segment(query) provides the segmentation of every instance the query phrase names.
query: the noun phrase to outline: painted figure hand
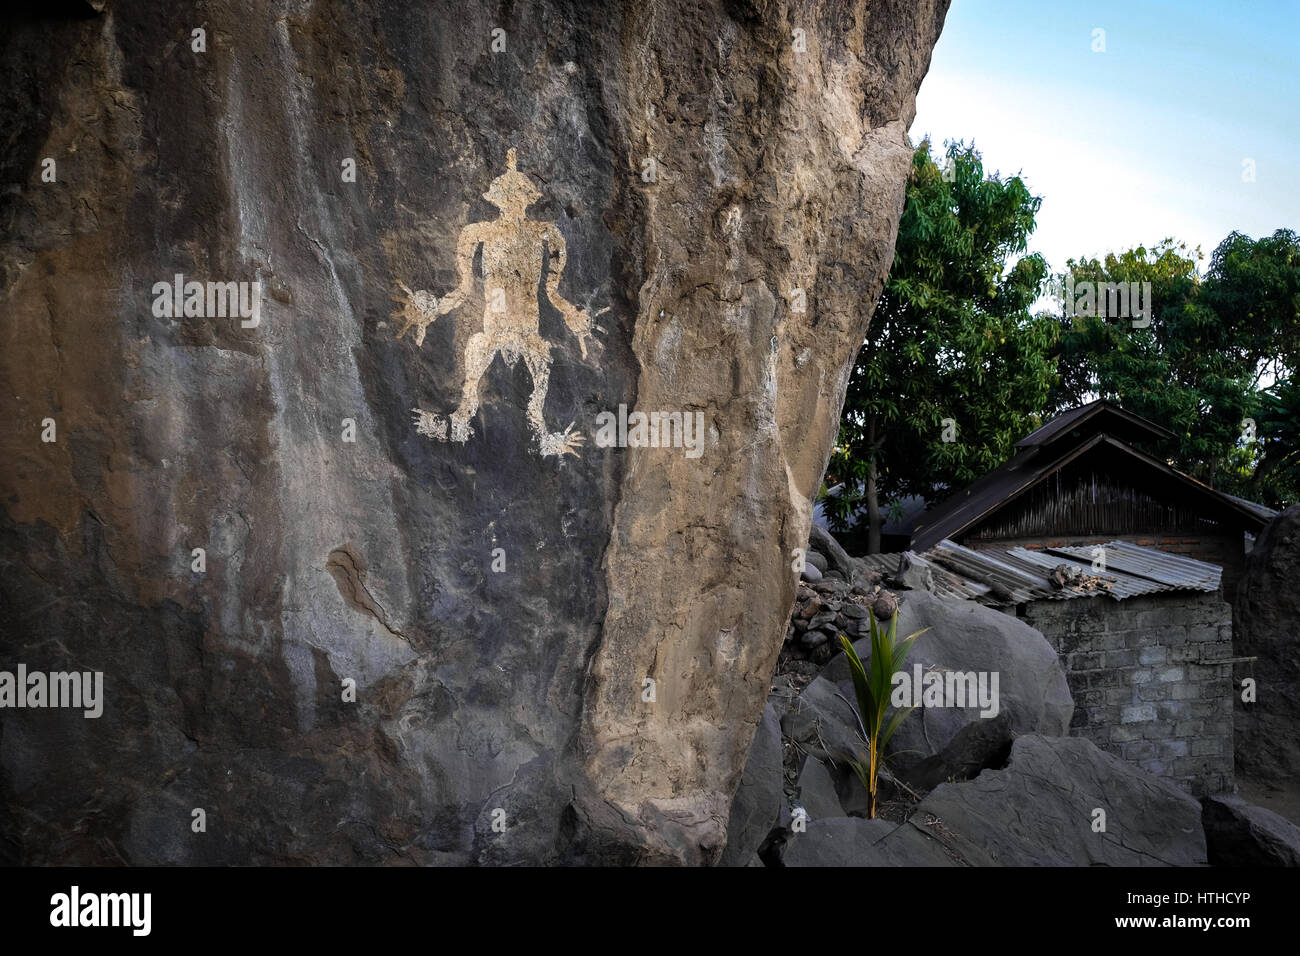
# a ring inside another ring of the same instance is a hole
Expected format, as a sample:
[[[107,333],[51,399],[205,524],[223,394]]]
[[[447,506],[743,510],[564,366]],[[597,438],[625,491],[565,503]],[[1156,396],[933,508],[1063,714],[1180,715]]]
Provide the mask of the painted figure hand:
[[[402,305],[401,309],[391,313],[391,318],[402,318],[406,321],[396,335],[399,339],[412,327],[416,328],[415,340],[417,347],[422,344],[427,326],[433,323],[438,316],[450,310],[439,306],[445,305],[446,299],[441,303],[433,293],[425,290],[413,291],[399,280],[398,284],[403,291],[403,295],[392,295],[392,300]]]

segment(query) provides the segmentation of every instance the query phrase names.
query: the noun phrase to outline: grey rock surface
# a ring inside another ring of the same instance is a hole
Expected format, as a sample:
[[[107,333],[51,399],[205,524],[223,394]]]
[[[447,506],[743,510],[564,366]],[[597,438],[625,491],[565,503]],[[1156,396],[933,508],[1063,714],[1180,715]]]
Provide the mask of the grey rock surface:
[[[1258,658],[1253,663],[1234,668],[1234,678],[1254,677],[1257,685],[1256,702],[1243,703],[1238,693],[1234,709],[1234,748],[1238,772],[1264,782],[1291,785],[1300,777],[1300,642],[1296,638],[1300,609],[1300,505],[1293,505],[1266,525],[1248,554],[1233,605],[1233,648],[1235,655]]]
[[[851,688],[846,695],[839,687],[822,677],[817,677],[807,685],[799,696],[792,701],[791,708],[781,719],[782,733],[812,757],[840,760],[846,755],[856,756],[865,749],[854,712],[847,701],[853,700]]]
[[[1049,738],[1026,735],[1015,740],[1006,769],[984,771],[973,781],[940,785],[923,800],[909,819],[909,825],[923,829],[955,856],[974,866],[1199,866],[1207,863],[1206,836],[1201,824],[1201,805],[1174,785],[1107,754],[1082,738]],[[1105,832],[1095,831],[1099,810],[1104,812]]]
[[[1272,811],[1249,803],[1241,798],[1226,794],[1207,797],[1203,801],[1202,821],[1207,841],[1209,863],[1214,866],[1237,867],[1277,866],[1293,867],[1300,866],[1300,828]]]
[[[785,845],[782,862],[787,867],[927,867],[955,865],[937,841],[908,824],[900,825],[880,819],[872,820],[842,817],[809,822],[806,833],[794,834]]]
[[[814,757],[808,757],[798,779],[800,802],[811,819],[846,816],[841,806],[832,776],[823,763]]]
[[[765,707],[743,773],[741,783],[732,801],[728,826],[728,842],[719,862],[722,866],[741,866],[756,853],[763,841],[777,824],[783,801],[783,755],[780,723],[774,705],[769,702]]]

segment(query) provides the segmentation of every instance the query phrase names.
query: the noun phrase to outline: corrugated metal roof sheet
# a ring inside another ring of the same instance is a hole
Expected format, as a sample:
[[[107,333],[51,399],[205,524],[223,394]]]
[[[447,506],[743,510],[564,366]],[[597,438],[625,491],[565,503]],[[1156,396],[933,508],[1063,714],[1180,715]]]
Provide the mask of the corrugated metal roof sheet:
[[[1173,589],[1160,583],[1119,573],[1108,563],[1105,572],[1093,572],[1092,567],[1092,548],[1078,549],[1087,553],[1077,555],[1067,554],[1055,549],[1044,551],[1033,551],[1021,548],[1010,549],[1020,559],[1039,567],[1046,575],[1062,563],[1080,569],[1083,573],[1100,577],[1109,583],[1109,588],[1084,590],[1065,588],[1051,591],[1048,598],[1058,600],[1095,596],[1106,594],[1117,600]]]
[[[1116,571],[1166,585],[1171,589],[1213,591],[1219,588],[1222,570],[1219,566],[1178,555],[1121,541],[1113,541],[1100,546],[1107,571]],[[1095,547],[1064,547],[1050,550],[1055,553],[1091,559]]]
[[[1219,588],[1222,569],[1215,565],[1118,540],[1103,545],[1032,550],[1018,547],[1006,549],[970,549],[946,539],[925,554],[905,553],[913,567],[932,571],[935,594],[1004,606],[1038,600],[1062,600],[1103,595],[1119,600],[1158,592],[1189,590],[1212,592]],[[1091,578],[1101,578],[1101,587],[1053,587],[1047,576],[1062,564],[1078,569]],[[901,553],[860,557],[861,563],[890,577],[897,572]],[[1091,564],[1097,547],[1104,548],[1105,571],[1093,572]]]
[[[913,552],[905,552],[914,567],[931,572],[935,593],[940,596],[962,599],[977,599],[990,594],[990,588],[956,574],[917,555]],[[890,553],[862,557],[857,560],[888,577],[896,573],[903,553]]]
[[[1048,587],[1045,574],[1038,574],[1035,569],[1020,567],[999,558],[1006,557],[1001,553],[968,549],[949,540],[944,540],[940,545],[925,554],[927,558],[969,579],[973,579],[989,585],[996,585],[1008,592],[1000,597],[999,603],[1020,603],[1045,597]],[[990,594],[994,588],[988,587]]]

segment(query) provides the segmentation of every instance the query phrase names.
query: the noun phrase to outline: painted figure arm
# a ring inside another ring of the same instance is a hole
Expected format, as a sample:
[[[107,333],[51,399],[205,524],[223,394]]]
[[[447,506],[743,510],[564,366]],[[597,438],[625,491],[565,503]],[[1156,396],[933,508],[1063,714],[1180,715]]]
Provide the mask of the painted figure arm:
[[[582,357],[587,358],[587,340],[591,337],[593,326],[593,316],[586,310],[578,307],[564,299],[558,292],[558,286],[567,261],[567,250],[565,241],[558,228],[549,224],[543,233],[549,252],[546,285],[547,296],[554,307],[560,312],[568,326],[578,338]],[[592,344],[600,344],[593,337]]]
[[[427,329],[439,316],[446,314],[462,304],[467,294],[472,292],[473,282],[472,265],[475,248],[481,240],[478,234],[477,224],[469,224],[462,231],[458,242],[457,257],[460,286],[440,299],[428,290],[412,290],[399,280],[402,295],[392,295],[392,299],[401,305],[401,309],[391,313],[391,317],[406,320],[395,336],[400,338],[413,327],[416,329],[415,340],[417,347],[421,346]]]
[[[437,311],[438,315],[446,314],[461,305],[473,290],[473,259],[476,248],[482,240],[479,234],[481,223],[470,223],[463,228],[458,241],[457,254],[457,263],[460,285],[441,299]]]

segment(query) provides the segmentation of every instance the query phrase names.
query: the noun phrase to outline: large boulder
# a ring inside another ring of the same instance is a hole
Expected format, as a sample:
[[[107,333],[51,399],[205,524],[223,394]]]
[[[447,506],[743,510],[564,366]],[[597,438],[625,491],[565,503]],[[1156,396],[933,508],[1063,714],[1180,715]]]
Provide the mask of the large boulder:
[[[0,169],[0,383],[9,409],[0,447],[0,663],[33,671],[102,671],[106,706],[98,720],[38,708],[6,712],[0,754],[0,857],[30,864],[716,862],[796,591],[791,552],[804,547],[852,365],[889,269],[913,153],[906,135],[948,0],[686,0],[665,5],[571,0],[226,2],[180,11],[112,0],[8,9],[0,58],[6,126]],[[189,832],[192,809],[206,809],[207,834]]]
[[[757,852],[765,839],[777,824],[784,799],[783,743],[779,719],[773,704],[769,703],[764,709],[742,776],[741,783],[733,799],[729,815],[727,844],[719,863],[724,866],[744,866]]]
[[[1251,804],[1237,797],[1225,794],[1204,798],[1202,821],[1207,841],[1209,862],[1215,866],[1236,867],[1281,866],[1293,867],[1300,866],[1300,828],[1272,811]]]
[[[1014,736],[1025,734],[1065,735],[1075,707],[1057,654],[1041,633],[1011,616],[973,602],[942,598],[923,591],[903,592],[897,627],[897,638],[928,628],[913,644],[903,670],[915,684],[916,667],[924,674],[970,673],[986,676],[985,688],[992,698],[992,675],[997,674],[996,714],[993,707],[920,707],[904,720],[885,751],[892,771],[914,786],[928,789],[948,779],[974,777],[982,768],[1001,763]],[[827,665],[821,678],[835,683],[842,695],[854,700],[847,660],[842,653]],[[822,691],[815,700],[817,711],[833,710],[831,693]],[[870,639],[865,637],[854,645],[865,665],[870,659]]]
[[[1300,777],[1300,639],[1296,639],[1300,618],[1300,539],[1300,504],[1291,506],[1265,526],[1247,557],[1234,601],[1233,653],[1258,659],[1238,669],[1237,677],[1254,677],[1257,686],[1255,703],[1242,703],[1238,694],[1234,712],[1234,750],[1238,772],[1261,781],[1291,785]]]
[[[985,770],[973,781],[940,785],[917,806],[908,823],[935,838],[952,854],[972,865],[1036,866],[1193,866],[1207,863],[1206,835],[1202,828],[1200,803],[1170,783],[1105,753],[1085,739],[1024,736],[1014,741],[1008,765],[1002,770]]]

